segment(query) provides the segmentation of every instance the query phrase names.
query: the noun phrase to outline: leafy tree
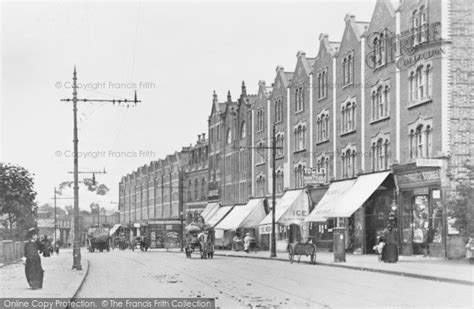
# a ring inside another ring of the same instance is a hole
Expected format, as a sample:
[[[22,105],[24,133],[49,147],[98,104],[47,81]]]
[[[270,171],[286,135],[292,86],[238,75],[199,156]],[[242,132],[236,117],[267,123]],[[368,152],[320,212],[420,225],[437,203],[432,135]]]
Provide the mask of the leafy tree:
[[[474,165],[467,163],[466,162],[465,167],[467,173],[466,178],[457,185],[455,194],[450,198],[448,202],[449,216],[455,219],[453,227],[459,230],[461,236],[469,236],[474,237],[474,189],[472,185],[472,181],[474,178]]]
[[[6,215],[6,219],[3,224],[6,230],[6,237],[22,238],[28,229],[32,227],[36,227],[36,222],[37,204],[35,203],[36,193],[34,190],[34,182],[32,176],[28,170],[20,166],[2,163],[0,163],[0,213]]]

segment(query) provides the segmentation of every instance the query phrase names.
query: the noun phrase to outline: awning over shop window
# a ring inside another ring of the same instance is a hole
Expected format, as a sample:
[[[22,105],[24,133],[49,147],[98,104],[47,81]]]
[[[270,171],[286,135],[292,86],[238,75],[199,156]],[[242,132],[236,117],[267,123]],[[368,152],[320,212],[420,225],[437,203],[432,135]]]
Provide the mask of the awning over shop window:
[[[219,204],[217,203],[208,203],[204,210],[201,213],[201,215],[204,219],[207,224],[208,219],[218,210],[219,206]]]
[[[342,196],[353,186],[356,181],[355,179],[348,179],[350,180],[339,181],[331,183],[327,191],[316,206],[311,213],[305,220],[307,222],[326,222],[328,217],[326,216],[327,212],[331,211],[331,208],[337,207]]]
[[[120,228],[121,224],[115,224],[111,229],[109,232],[110,237],[111,236]]]
[[[360,207],[364,204],[367,199],[375,192],[388,176],[391,172],[381,172],[379,173],[373,173],[359,176],[353,185],[339,198],[335,199],[326,207],[317,213],[321,216],[328,218],[349,217]]]
[[[232,209],[235,206],[221,206],[223,207],[218,207],[217,211],[215,211],[206,221],[205,219],[205,223],[209,225],[214,226],[220,222]]]
[[[239,228],[251,228],[255,227],[264,219],[266,215],[263,202],[263,199],[250,199],[246,205],[236,205],[232,210],[220,223],[216,225],[215,229],[230,230],[235,230]]]
[[[309,213],[309,198],[304,190],[294,190],[290,191],[287,191],[276,205],[275,216],[275,222],[283,225],[298,224],[302,223],[303,221]],[[270,212],[262,221],[259,225],[267,225],[272,223],[272,213]]]

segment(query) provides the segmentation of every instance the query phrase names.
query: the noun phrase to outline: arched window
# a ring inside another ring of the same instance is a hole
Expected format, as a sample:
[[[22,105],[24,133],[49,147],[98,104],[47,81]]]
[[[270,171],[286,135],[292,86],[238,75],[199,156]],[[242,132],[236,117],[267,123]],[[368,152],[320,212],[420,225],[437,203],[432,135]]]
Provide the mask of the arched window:
[[[409,136],[409,145],[410,159],[413,159],[416,153],[415,142],[415,134],[414,130],[411,130]]]
[[[432,156],[432,130],[431,126],[428,125],[426,128],[426,157],[431,158]]]
[[[343,85],[346,85],[348,82],[348,71],[347,58],[343,58],[342,69],[343,67]]]
[[[423,66],[419,66],[417,69],[416,73],[417,81],[417,98],[420,100],[424,98],[425,96],[424,77],[423,70]]]
[[[426,67],[426,72],[425,70],[426,79],[425,77],[426,83],[426,90],[427,96],[431,97],[432,95],[432,66],[428,64]]]
[[[283,188],[284,180],[283,172],[280,170],[277,171],[276,180],[276,184],[277,186],[276,191],[279,192],[283,192]]]
[[[415,73],[413,72],[410,73],[409,82],[409,101],[411,102],[415,101],[416,95],[415,78]]]
[[[204,178],[202,178],[201,185],[201,197],[204,199],[206,196],[206,179]]]
[[[194,200],[197,200],[198,199],[199,185],[198,179],[195,179],[194,184]]]
[[[413,45],[417,45],[419,42],[419,25],[418,12],[415,10],[412,14],[412,25],[413,41]]]
[[[227,130],[227,144],[231,144],[232,140],[232,132],[230,128]]]
[[[241,136],[242,140],[244,138],[246,138],[246,124],[244,120],[241,125]]]
[[[422,158],[424,157],[423,146],[424,139],[423,136],[423,125],[419,125],[416,130],[416,134],[415,132],[416,138],[416,157],[418,158]]]

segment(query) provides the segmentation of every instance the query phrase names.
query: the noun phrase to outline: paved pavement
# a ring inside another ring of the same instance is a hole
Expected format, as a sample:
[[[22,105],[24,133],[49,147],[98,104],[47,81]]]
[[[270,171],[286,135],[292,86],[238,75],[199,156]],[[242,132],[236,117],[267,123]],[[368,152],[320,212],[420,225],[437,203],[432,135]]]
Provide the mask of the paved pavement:
[[[346,262],[339,263],[335,263],[333,253],[327,252],[317,252],[316,263],[320,265],[347,268],[356,270],[377,272],[408,277],[469,285],[474,285],[474,266],[469,264],[467,260],[448,260],[437,258],[433,258],[418,256],[400,256],[398,263],[388,263],[378,262],[377,255],[360,255],[346,254]],[[260,251],[247,253],[243,251],[217,250],[215,255],[231,257],[249,258],[264,259],[289,262],[288,252],[277,252],[277,258],[270,258],[270,251]],[[301,263],[309,263],[309,257],[301,256]],[[180,249],[172,249],[176,253]],[[299,259],[295,257],[295,264]]]
[[[400,256],[398,263],[387,263],[379,262],[376,255],[360,255],[346,254],[346,262],[335,263],[333,253],[327,252],[317,252],[316,263],[321,265],[347,268],[365,271],[371,271],[417,278],[464,284],[470,285],[474,285],[474,266],[468,263],[467,260],[457,260],[453,261],[436,258],[432,258],[419,256]],[[237,252],[233,251],[217,250],[216,255],[253,258],[274,259],[290,262],[287,252],[277,252],[277,258],[270,258],[270,252],[266,251],[252,252],[248,253],[241,251]],[[301,256],[301,262],[309,262],[309,257]],[[295,263],[297,263],[297,257],[295,257]]]
[[[87,259],[81,258],[82,271],[72,270],[72,264],[73,260],[72,253],[72,249],[62,249],[59,255],[54,254],[50,257],[41,257],[43,268],[45,272],[43,285],[43,289],[31,290],[26,280],[23,261],[7,265],[0,268],[0,297],[45,298],[73,298],[83,281],[88,271],[89,264]],[[84,250],[80,250],[83,254]]]

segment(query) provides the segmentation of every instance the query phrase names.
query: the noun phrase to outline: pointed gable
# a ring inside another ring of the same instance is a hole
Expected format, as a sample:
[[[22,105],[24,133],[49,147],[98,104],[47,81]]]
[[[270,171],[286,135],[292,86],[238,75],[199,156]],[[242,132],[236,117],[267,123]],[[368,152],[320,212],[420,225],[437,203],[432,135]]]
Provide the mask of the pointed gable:
[[[380,30],[380,25],[384,25],[395,22],[395,9],[398,8],[398,4],[396,7],[390,0],[377,0],[371,18],[370,24],[367,30],[368,34],[376,32]]]

